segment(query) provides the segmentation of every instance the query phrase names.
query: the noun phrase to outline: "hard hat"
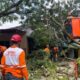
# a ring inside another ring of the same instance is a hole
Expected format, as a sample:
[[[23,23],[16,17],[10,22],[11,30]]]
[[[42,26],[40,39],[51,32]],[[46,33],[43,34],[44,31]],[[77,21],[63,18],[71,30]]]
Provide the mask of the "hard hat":
[[[11,41],[17,42],[21,42],[22,39],[20,35],[19,34],[15,34],[11,37]]]

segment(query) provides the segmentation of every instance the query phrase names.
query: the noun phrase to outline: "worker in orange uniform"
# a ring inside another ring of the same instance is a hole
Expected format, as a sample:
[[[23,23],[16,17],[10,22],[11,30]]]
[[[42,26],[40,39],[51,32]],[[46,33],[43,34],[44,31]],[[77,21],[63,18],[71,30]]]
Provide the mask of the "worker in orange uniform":
[[[55,61],[58,61],[58,47],[54,47],[54,55]]]
[[[0,65],[1,63],[1,59],[3,55],[4,51],[8,48],[6,46],[0,45]],[[0,73],[3,77],[3,80],[5,80],[4,77],[4,70],[0,69],[1,73]]]
[[[1,64],[1,59],[3,55],[3,53],[7,48],[4,46],[0,45],[0,62]]]
[[[50,52],[49,45],[46,45],[46,48],[43,50],[47,53],[50,54]]]
[[[23,49],[19,48],[19,44],[21,41],[21,36],[17,34],[14,34],[11,38],[10,42],[11,40],[11,45],[4,53],[2,58],[1,63],[2,66],[5,71],[5,80],[25,80],[23,79],[24,77],[25,79],[26,80],[28,80],[28,71],[26,67],[25,57],[25,53]]]

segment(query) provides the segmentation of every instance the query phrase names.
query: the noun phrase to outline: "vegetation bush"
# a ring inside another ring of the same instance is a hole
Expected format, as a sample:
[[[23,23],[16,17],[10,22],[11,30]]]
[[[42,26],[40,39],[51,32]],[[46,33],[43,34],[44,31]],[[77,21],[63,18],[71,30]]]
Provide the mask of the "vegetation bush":
[[[28,67],[30,74],[30,80],[39,80],[43,75],[43,77],[47,77],[54,73],[55,73],[56,68],[55,64],[52,64],[54,63],[50,61],[48,57],[50,56],[48,55],[44,52],[44,51],[40,49],[41,50],[39,50],[35,53],[34,52],[31,54],[36,54],[34,56],[28,60]]]
[[[29,74],[29,80],[68,80],[68,76],[65,74],[61,74],[57,73],[57,68],[59,68],[58,64],[57,66],[58,63],[56,63],[52,62],[49,58],[49,55],[45,53],[42,49],[35,51],[33,51],[32,56],[33,57],[29,58],[28,63],[28,68],[30,76]]]
[[[80,76],[80,56],[77,60],[78,68],[79,78]]]

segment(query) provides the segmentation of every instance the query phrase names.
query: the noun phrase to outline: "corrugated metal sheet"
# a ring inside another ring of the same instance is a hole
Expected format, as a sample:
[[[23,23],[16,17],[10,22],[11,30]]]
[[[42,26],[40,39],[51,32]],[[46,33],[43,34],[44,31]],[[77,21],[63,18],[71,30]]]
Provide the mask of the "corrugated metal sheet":
[[[2,30],[14,28],[21,26],[21,22],[20,24],[18,20],[17,21],[7,22],[4,23],[0,25],[0,30]]]

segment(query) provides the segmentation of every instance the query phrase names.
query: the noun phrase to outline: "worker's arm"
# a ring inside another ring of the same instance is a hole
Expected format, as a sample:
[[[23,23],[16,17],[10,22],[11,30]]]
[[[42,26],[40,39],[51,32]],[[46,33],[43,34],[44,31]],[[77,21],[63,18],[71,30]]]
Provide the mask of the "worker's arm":
[[[2,54],[7,48],[5,46],[0,46]]]
[[[3,55],[1,59],[1,65],[0,68],[1,66],[1,70],[3,77],[5,74],[5,56]]]
[[[22,68],[21,68],[23,75],[26,79],[27,80],[28,80],[28,71],[26,65],[25,56],[25,52],[23,51],[20,55],[19,57],[20,65]]]
[[[5,65],[5,56],[3,55],[1,59],[1,65]]]

